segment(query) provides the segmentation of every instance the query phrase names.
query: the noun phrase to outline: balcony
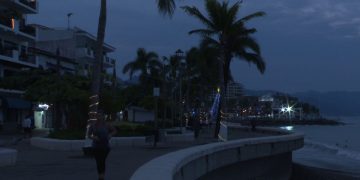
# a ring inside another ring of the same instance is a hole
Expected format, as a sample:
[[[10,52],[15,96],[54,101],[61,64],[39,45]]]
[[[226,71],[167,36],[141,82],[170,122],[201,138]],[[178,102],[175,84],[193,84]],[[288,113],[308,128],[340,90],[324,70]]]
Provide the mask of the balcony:
[[[11,58],[13,57],[13,51],[11,50],[7,50],[3,48],[0,48],[0,56],[5,56]]]
[[[33,26],[28,26],[24,24],[19,26],[19,31],[28,35],[33,36],[31,37],[36,37],[36,28],[32,27]]]
[[[0,16],[0,25],[5,26],[3,27],[12,29],[13,27],[13,23],[11,18],[1,15]]]
[[[107,56],[104,56],[103,60],[104,64],[104,68],[111,68],[115,66],[115,59],[113,59]]]
[[[6,0],[8,1],[7,5],[11,7],[10,8],[16,9],[25,14],[34,14],[38,13],[38,1],[36,0]]]
[[[19,56],[19,60],[23,62],[32,64],[36,64],[36,56],[31,54],[25,53],[21,53]]]
[[[95,58],[94,53],[91,49],[87,48],[77,48],[76,55],[78,58],[88,58],[93,59]]]
[[[24,14],[34,14],[38,13],[38,1],[36,0],[0,0],[1,4],[1,7],[5,7],[7,9],[14,9],[18,11],[19,13]]]
[[[32,67],[36,67],[36,57],[37,56],[26,53],[19,53],[19,51],[15,49],[11,49],[1,48],[0,46],[0,61],[5,61],[13,63],[18,64],[24,65]]]
[[[37,10],[37,1],[35,0],[19,0],[19,2],[26,6],[27,6],[35,10]]]
[[[26,25],[25,20],[23,19],[18,20],[7,16],[1,15],[0,16],[0,31],[2,30],[7,33],[7,35],[15,37],[20,37],[24,39],[25,40],[35,40],[37,36],[37,33],[36,28]]]

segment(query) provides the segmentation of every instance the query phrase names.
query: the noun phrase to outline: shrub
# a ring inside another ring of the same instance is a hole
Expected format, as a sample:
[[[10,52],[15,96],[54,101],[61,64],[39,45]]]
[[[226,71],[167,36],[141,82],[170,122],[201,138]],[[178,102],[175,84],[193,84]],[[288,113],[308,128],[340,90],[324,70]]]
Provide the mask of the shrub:
[[[85,137],[85,130],[74,130],[68,129],[70,130],[60,130],[54,131],[49,133],[48,137],[51,138],[58,139],[69,140],[73,140],[84,139]]]

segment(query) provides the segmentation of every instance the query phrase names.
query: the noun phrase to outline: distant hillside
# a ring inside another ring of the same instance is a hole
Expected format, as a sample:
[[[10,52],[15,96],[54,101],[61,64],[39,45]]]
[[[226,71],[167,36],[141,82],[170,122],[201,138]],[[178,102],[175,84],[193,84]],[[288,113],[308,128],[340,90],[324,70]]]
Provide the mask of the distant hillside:
[[[360,92],[349,92],[345,91],[329,92],[323,92],[309,91],[307,92],[302,92],[291,94],[293,95],[301,100],[312,104],[320,108],[320,113],[324,115],[335,116],[360,116]]]
[[[259,96],[271,94],[271,95],[279,93],[283,93],[281,92],[270,90],[254,90],[244,89],[243,92],[244,95],[249,96]]]

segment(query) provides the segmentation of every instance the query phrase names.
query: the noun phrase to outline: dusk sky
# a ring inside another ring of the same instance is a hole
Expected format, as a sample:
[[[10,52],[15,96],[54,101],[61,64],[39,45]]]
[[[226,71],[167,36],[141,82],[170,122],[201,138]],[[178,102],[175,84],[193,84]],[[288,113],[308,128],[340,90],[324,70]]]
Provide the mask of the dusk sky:
[[[355,91],[360,91],[360,84],[358,78],[360,74],[360,14],[360,0],[245,0],[241,9],[241,16],[257,11],[265,11],[267,16],[255,20],[247,26],[257,28],[258,32],[255,36],[261,46],[263,55],[267,65],[267,69],[264,75],[260,75],[255,66],[235,60],[231,67],[235,80],[243,84],[247,89],[266,90],[278,90],[286,92],[294,92],[311,90],[324,91],[342,90]],[[178,8],[172,19],[161,16],[157,10],[155,0],[108,0],[108,16],[106,42],[116,47],[117,51],[111,56],[117,59],[118,76],[124,79],[129,77],[122,74],[122,66],[135,58],[137,48],[143,47],[150,51],[155,51],[161,56],[168,56],[178,49],[187,50],[193,46],[198,45],[199,39],[196,35],[188,36],[187,31],[203,26],[197,21]],[[29,23],[36,23],[51,27],[67,27],[67,13],[72,12],[71,25],[80,27],[96,35],[100,1],[96,0],[39,0],[40,6],[40,14],[29,17]],[[195,5],[203,9],[203,0],[185,0],[178,2],[177,6],[190,5]]]

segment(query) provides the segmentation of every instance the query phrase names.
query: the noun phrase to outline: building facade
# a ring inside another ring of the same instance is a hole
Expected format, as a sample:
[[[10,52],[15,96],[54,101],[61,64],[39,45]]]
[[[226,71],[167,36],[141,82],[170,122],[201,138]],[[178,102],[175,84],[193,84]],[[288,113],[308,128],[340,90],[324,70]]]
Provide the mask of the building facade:
[[[95,61],[95,57],[96,37],[89,33],[77,27],[71,28],[51,28],[39,25],[32,25],[38,29],[38,39],[36,43],[36,50],[49,53],[57,56],[53,57],[40,55],[39,60],[39,65],[45,69],[52,67],[56,61],[56,57],[60,57],[64,60],[61,63],[62,68],[67,71],[72,71],[80,75],[89,76],[93,68]],[[114,58],[110,58],[108,54],[114,52],[115,48],[105,43],[104,42],[103,65],[102,63],[103,69],[111,74],[116,62]],[[69,61],[64,61],[67,59]]]
[[[35,0],[0,0],[0,77],[5,77],[13,75],[15,72],[25,68],[34,68],[38,67],[37,57],[29,51],[29,47],[33,46],[37,39],[37,32],[35,28],[27,24],[26,20],[28,15],[38,14],[38,2]]]
[[[46,70],[51,69],[55,71],[60,70],[61,74],[68,74],[66,73],[81,75],[89,77],[92,73],[92,71],[95,61],[95,50],[97,38],[86,31],[76,27],[72,28],[50,28],[45,26],[27,23],[27,17],[38,13],[38,0],[0,0],[0,78],[6,78],[12,76],[18,72],[24,70],[40,68]],[[29,102],[23,99],[24,92],[16,90],[1,89],[0,86],[0,128],[5,124],[12,126],[17,126],[21,125],[21,120],[30,113],[34,113],[34,125],[38,128],[52,128],[52,113],[46,102]],[[104,73],[104,82],[110,84],[113,77],[116,62],[114,58],[110,58],[109,54],[115,51],[115,48],[105,43],[103,49],[104,49],[102,65]]]
[[[27,16],[37,14],[38,12],[38,2],[35,0],[0,0],[0,78],[5,78],[14,75],[15,73],[24,69],[30,69],[38,67],[37,57],[30,51],[30,47],[34,45],[37,39],[37,32],[35,28],[27,24]],[[25,101],[22,97],[24,92],[15,90],[8,90],[0,88],[0,127],[2,127],[4,123],[8,123],[9,127],[16,128],[21,122],[21,120],[31,112],[32,106],[31,102]]]

